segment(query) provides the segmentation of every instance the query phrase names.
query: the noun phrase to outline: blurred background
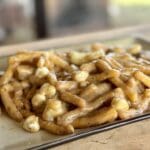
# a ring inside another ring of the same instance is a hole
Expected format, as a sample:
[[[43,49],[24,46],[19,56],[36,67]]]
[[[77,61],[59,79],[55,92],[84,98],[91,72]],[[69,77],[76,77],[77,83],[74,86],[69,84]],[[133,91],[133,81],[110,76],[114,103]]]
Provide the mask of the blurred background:
[[[34,40],[46,38],[60,37],[75,34],[111,29],[115,28],[148,23],[150,22],[149,18],[150,12],[150,0],[31,0],[0,0],[0,45],[32,41]]]

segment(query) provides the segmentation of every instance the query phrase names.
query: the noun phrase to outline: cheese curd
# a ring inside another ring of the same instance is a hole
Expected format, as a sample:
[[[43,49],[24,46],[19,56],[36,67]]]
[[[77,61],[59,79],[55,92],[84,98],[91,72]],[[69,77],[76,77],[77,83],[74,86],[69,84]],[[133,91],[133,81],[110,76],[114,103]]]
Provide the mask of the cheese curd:
[[[46,101],[46,96],[42,94],[38,93],[34,95],[31,101],[32,103],[32,105],[34,108],[42,106]]]
[[[44,83],[40,89],[40,92],[44,95],[45,95],[49,98],[53,97],[56,93],[56,88],[48,83],[45,83],[45,85]]]
[[[51,121],[53,121],[55,117],[56,117],[64,113],[65,111],[66,113],[66,107],[60,100],[50,99],[47,101],[47,103],[42,116],[44,120]]]
[[[49,71],[47,67],[41,67],[37,69],[35,75],[36,77],[41,78],[42,78],[48,75],[49,73]]]
[[[33,115],[32,115],[28,117],[27,117],[24,122],[23,125],[23,127],[26,131],[34,133],[34,132],[38,132],[40,129],[39,120],[37,116]]]
[[[88,79],[89,73],[86,71],[77,71],[75,72],[73,77],[75,81],[80,82],[86,81],[87,77]]]

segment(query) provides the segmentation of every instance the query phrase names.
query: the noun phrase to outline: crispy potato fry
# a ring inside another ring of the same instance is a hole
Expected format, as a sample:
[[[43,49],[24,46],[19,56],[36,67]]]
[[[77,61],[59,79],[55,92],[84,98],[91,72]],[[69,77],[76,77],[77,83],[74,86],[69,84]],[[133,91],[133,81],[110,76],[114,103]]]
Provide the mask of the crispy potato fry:
[[[107,122],[111,122],[115,120],[117,117],[118,116],[116,111],[115,109],[110,107],[111,108],[103,108],[99,110],[98,111],[96,114],[89,116],[82,117],[75,120],[74,120],[72,124],[74,128],[85,128],[98,125],[103,124]]]
[[[120,74],[118,70],[116,70],[112,69],[112,70],[105,72],[104,72],[97,74],[91,75],[88,77],[88,81],[91,82],[100,82],[110,78],[119,77]]]
[[[96,65],[100,71],[107,71],[112,69],[112,68],[107,62],[102,59],[99,59],[96,63]]]
[[[66,113],[60,117],[58,117],[57,122],[58,124],[63,125],[61,124],[65,125],[69,124],[79,117],[85,116],[85,115],[94,110],[98,108],[104,104],[104,102],[105,102],[111,99],[114,95],[114,93],[113,92],[109,92],[107,93],[102,96],[101,96],[94,101],[90,103],[87,106],[82,108],[83,109],[79,108],[75,109]]]
[[[31,99],[32,98],[36,91],[36,86],[33,86],[29,91],[25,98],[24,100],[23,98],[23,101],[25,109],[29,111],[31,108],[31,103],[30,105],[31,101],[30,103]]]
[[[34,115],[34,113],[30,111],[25,109],[21,109],[20,112],[22,114],[23,118],[26,118],[30,116]]]
[[[78,107],[81,107],[82,108],[86,106],[86,101],[82,98],[69,92],[67,92],[63,91],[61,94],[61,99],[66,102],[70,103]]]
[[[41,119],[39,120],[40,126],[41,128],[53,134],[59,135],[63,135],[70,134],[74,132],[74,129],[72,125],[62,126],[63,125],[58,125],[53,122],[51,122],[45,121]]]
[[[85,89],[81,92],[80,97],[84,99],[88,102],[93,100],[100,96],[101,95],[111,90],[111,85],[108,83],[104,83],[106,82],[102,83],[101,83],[97,85],[93,84],[90,85]]]
[[[86,63],[81,65],[80,68],[82,71],[86,71],[90,73],[96,72],[96,68],[95,63],[91,62],[90,63]]]
[[[141,114],[143,112],[140,110],[131,108],[131,109],[124,111],[120,111],[119,114],[119,118],[122,119],[128,119],[136,116]]]
[[[9,64],[19,63],[24,62],[28,62],[26,61],[31,62],[34,61],[32,60],[39,57],[43,54],[40,52],[31,52],[27,51],[29,52],[25,51],[27,52],[23,52],[16,54],[18,55],[12,56],[11,56],[9,60]]]
[[[120,87],[124,90],[125,94],[129,99],[132,103],[133,102],[137,101],[137,94],[134,89],[133,89],[125,84],[120,78],[111,78],[110,81],[115,85],[118,87]]]
[[[2,85],[6,84],[11,81],[14,73],[14,71],[16,68],[18,64],[16,63],[12,64],[14,65],[9,65],[8,68],[4,74],[0,79],[0,85]]]
[[[63,59],[52,52],[49,53],[49,58],[55,65],[60,67],[64,69],[70,69],[70,67],[67,61],[63,60]]]
[[[150,88],[150,77],[139,71],[136,71],[134,75],[136,79],[143,83],[145,86]]]
[[[124,68],[123,65],[121,65],[118,61],[113,58],[106,58],[105,56],[104,60],[114,69],[116,69],[120,70]]]
[[[21,114],[17,108],[16,107],[16,106],[11,98],[9,94],[9,91],[7,89],[7,85],[4,85],[1,89],[0,91],[1,95],[1,99],[3,103],[6,110],[10,117],[17,121],[21,121],[23,118]]]

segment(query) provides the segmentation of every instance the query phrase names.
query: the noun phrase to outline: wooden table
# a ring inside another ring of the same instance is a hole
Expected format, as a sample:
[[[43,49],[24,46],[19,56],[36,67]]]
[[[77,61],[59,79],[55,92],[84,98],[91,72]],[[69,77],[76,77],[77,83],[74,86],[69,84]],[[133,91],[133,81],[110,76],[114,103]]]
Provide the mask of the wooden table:
[[[105,132],[93,135],[86,138],[81,139],[76,141],[65,144],[58,147],[53,148],[52,150],[150,150],[150,140],[149,142],[150,136],[150,119],[146,120],[128,125],[118,128]]]

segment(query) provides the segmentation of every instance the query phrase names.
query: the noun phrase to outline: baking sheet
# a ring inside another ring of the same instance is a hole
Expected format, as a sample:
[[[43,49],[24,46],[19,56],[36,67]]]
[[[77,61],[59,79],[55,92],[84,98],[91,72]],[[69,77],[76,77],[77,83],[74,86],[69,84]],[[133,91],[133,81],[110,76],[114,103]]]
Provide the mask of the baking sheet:
[[[124,125],[138,121],[150,118],[150,113],[127,120],[115,122],[110,124],[102,125],[93,128],[87,129],[79,130],[75,133],[71,135],[62,136],[58,136],[50,134],[44,131],[41,131],[37,133],[32,134],[27,132],[22,129],[22,125],[21,124],[16,122],[11,119],[3,112],[1,116],[0,117],[0,149],[6,150],[13,149],[11,150],[30,149],[41,149],[55,146],[83,137],[100,132],[101,132],[118,127]],[[123,38],[122,40],[116,41],[117,40],[112,41],[109,40],[105,43],[122,43],[119,41],[123,41],[122,44],[125,42],[125,44],[130,44],[133,40],[130,39],[132,38]],[[4,70],[7,64],[6,57],[1,57],[0,60],[0,70]],[[75,47],[69,46],[75,49],[83,49],[81,48],[85,46],[79,46]],[[71,48],[65,48],[61,50],[68,50]],[[87,50],[88,49],[88,45],[86,45]]]

